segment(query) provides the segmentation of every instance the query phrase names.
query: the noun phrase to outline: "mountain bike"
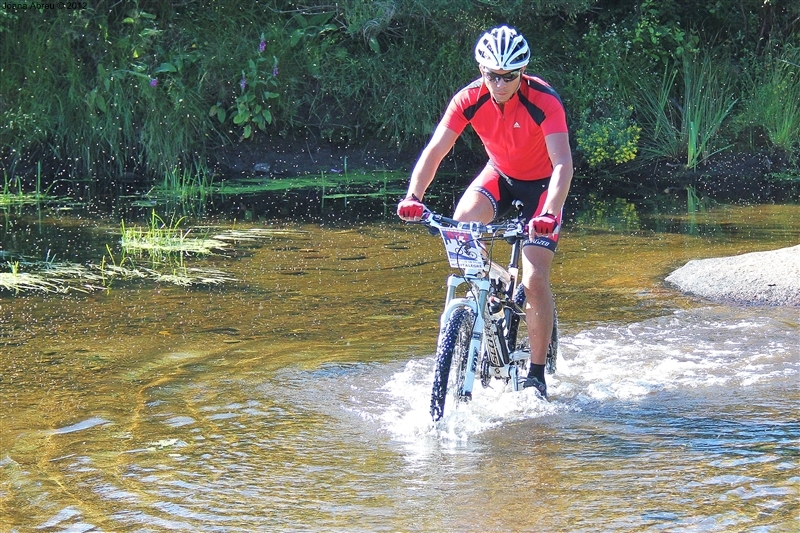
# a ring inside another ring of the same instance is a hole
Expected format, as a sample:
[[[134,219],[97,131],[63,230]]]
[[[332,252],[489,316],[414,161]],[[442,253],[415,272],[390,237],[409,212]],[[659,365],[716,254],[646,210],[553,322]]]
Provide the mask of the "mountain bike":
[[[519,265],[523,243],[527,238],[526,222],[521,215],[522,202],[515,202],[517,217],[504,222],[486,225],[476,222],[459,222],[426,209],[420,222],[428,227],[431,233],[441,235],[450,266],[461,272],[448,276],[444,310],[441,316],[430,410],[434,423],[443,417],[446,399],[452,410],[458,403],[471,401],[474,381],[477,376],[483,387],[489,387],[494,379],[516,391],[520,390],[525,379],[530,356],[524,310],[525,294],[519,279]],[[558,338],[558,319],[554,311],[553,329],[546,357],[546,372],[551,374],[555,373]],[[511,245],[509,266],[505,269],[491,259],[495,244],[502,241]],[[457,296],[461,288],[464,296]]]

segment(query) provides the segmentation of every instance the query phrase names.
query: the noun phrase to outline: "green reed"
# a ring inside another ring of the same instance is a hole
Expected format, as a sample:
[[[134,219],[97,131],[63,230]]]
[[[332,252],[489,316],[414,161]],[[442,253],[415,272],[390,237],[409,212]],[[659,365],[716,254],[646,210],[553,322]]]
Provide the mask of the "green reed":
[[[168,210],[175,211],[179,208],[183,210],[185,214],[201,214],[214,193],[214,175],[203,164],[196,163],[189,165],[183,165],[164,171],[162,182],[149,191],[146,196],[149,199],[161,204],[165,204]]]
[[[714,154],[727,149],[730,145],[718,146],[720,128],[730,113],[736,101],[733,97],[733,78],[724,63],[714,60],[709,53],[684,56],[680,68],[666,67],[658,86],[646,79],[637,80],[639,105],[639,115],[647,131],[642,152],[646,157],[682,160],[686,168],[693,169]],[[676,86],[676,81],[683,82]]]
[[[52,184],[50,185],[46,191],[42,191],[42,176],[41,161],[37,165],[35,188],[34,192],[24,192],[22,185],[22,180],[18,178],[9,178],[7,171],[4,173],[2,194],[0,192],[0,207],[18,206],[25,205],[37,205],[47,201],[53,200],[48,194]]]
[[[734,82],[732,74],[722,62],[715,62],[709,55],[705,54],[700,58],[684,59],[683,63],[684,99],[681,109],[681,135],[686,148],[686,167],[692,169],[713,155],[732,146],[714,146],[721,128],[737,101],[732,95]]]
[[[779,53],[767,57],[762,63],[755,66],[749,83],[750,89],[746,118],[763,128],[770,142],[773,146],[790,153],[800,148],[800,48],[787,47]]]

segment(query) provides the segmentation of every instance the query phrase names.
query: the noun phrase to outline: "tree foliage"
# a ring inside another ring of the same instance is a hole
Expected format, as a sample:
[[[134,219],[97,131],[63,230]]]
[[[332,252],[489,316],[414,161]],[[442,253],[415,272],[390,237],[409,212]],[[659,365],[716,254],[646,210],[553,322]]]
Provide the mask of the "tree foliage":
[[[710,57],[716,70],[733,74],[722,91],[728,98],[750,104],[746,120],[735,107],[724,117],[738,128],[715,128],[714,135],[735,131],[740,138],[707,140],[709,147],[746,141],[759,128],[769,134],[772,146],[796,146],[781,140],[794,135],[794,126],[775,120],[780,106],[756,89],[767,83],[776,96],[796,78],[796,51],[800,45],[800,4],[786,0],[718,0],[701,4],[687,0],[600,1],[584,0],[384,0],[217,2],[140,0],[128,2],[98,2],[82,10],[15,9],[9,3],[0,9],[0,153],[5,171],[12,174],[25,168],[24,162],[51,158],[66,175],[99,178],[128,171],[156,174],[205,162],[208,150],[269,135],[304,138],[310,135],[344,144],[378,136],[400,147],[422,144],[430,134],[451,94],[477,76],[471,50],[480,33],[497,24],[515,25],[527,38],[535,51],[529,68],[554,84],[565,102],[573,131],[584,131],[575,148],[592,167],[621,164],[658,140],[643,114],[642,82],[658,87],[672,68],[675,74],[672,84],[663,88],[668,117],[686,97],[687,73],[696,71],[675,65],[704,64]]]

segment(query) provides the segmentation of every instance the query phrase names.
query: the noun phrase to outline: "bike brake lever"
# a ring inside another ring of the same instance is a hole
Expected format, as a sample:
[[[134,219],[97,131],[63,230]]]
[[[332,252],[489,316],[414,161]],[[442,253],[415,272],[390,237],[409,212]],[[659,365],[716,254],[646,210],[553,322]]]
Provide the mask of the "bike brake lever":
[[[436,221],[436,215],[431,211],[427,207],[423,206],[423,214],[418,223],[426,225],[430,235],[433,236],[439,235],[439,229],[435,227],[430,224],[431,221]]]

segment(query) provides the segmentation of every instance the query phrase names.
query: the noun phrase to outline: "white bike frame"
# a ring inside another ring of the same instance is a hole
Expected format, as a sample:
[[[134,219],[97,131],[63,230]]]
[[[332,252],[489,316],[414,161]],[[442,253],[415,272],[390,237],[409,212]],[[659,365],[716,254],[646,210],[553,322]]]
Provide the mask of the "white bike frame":
[[[447,279],[447,286],[444,310],[440,318],[440,330],[438,344],[442,343],[446,324],[455,310],[462,307],[471,309],[475,316],[469,348],[466,369],[462,390],[457,392],[459,397],[471,397],[479,359],[484,350],[494,351],[498,350],[498,342],[505,342],[505,339],[496,339],[497,333],[494,328],[487,328],[488,310],[487,301],[493,282],[500,282],[505,287],[514,284],[509,294],[513,294],[517,280],[517,268],[513,267],[511,273],[496,263],[486,260],[484,268],[465,268],[463,275],[451,274]],[[510,355],[510,361],[500,368],[496,368],[494,377],[510,379],[514,391],[519,390],[519,377],[516,361],[528,358],[525,352],[516,352]],[[457,288],[468,283],[473,297],[456,297]],[[474,239],[480,238],[481,233],[473,229]]]

